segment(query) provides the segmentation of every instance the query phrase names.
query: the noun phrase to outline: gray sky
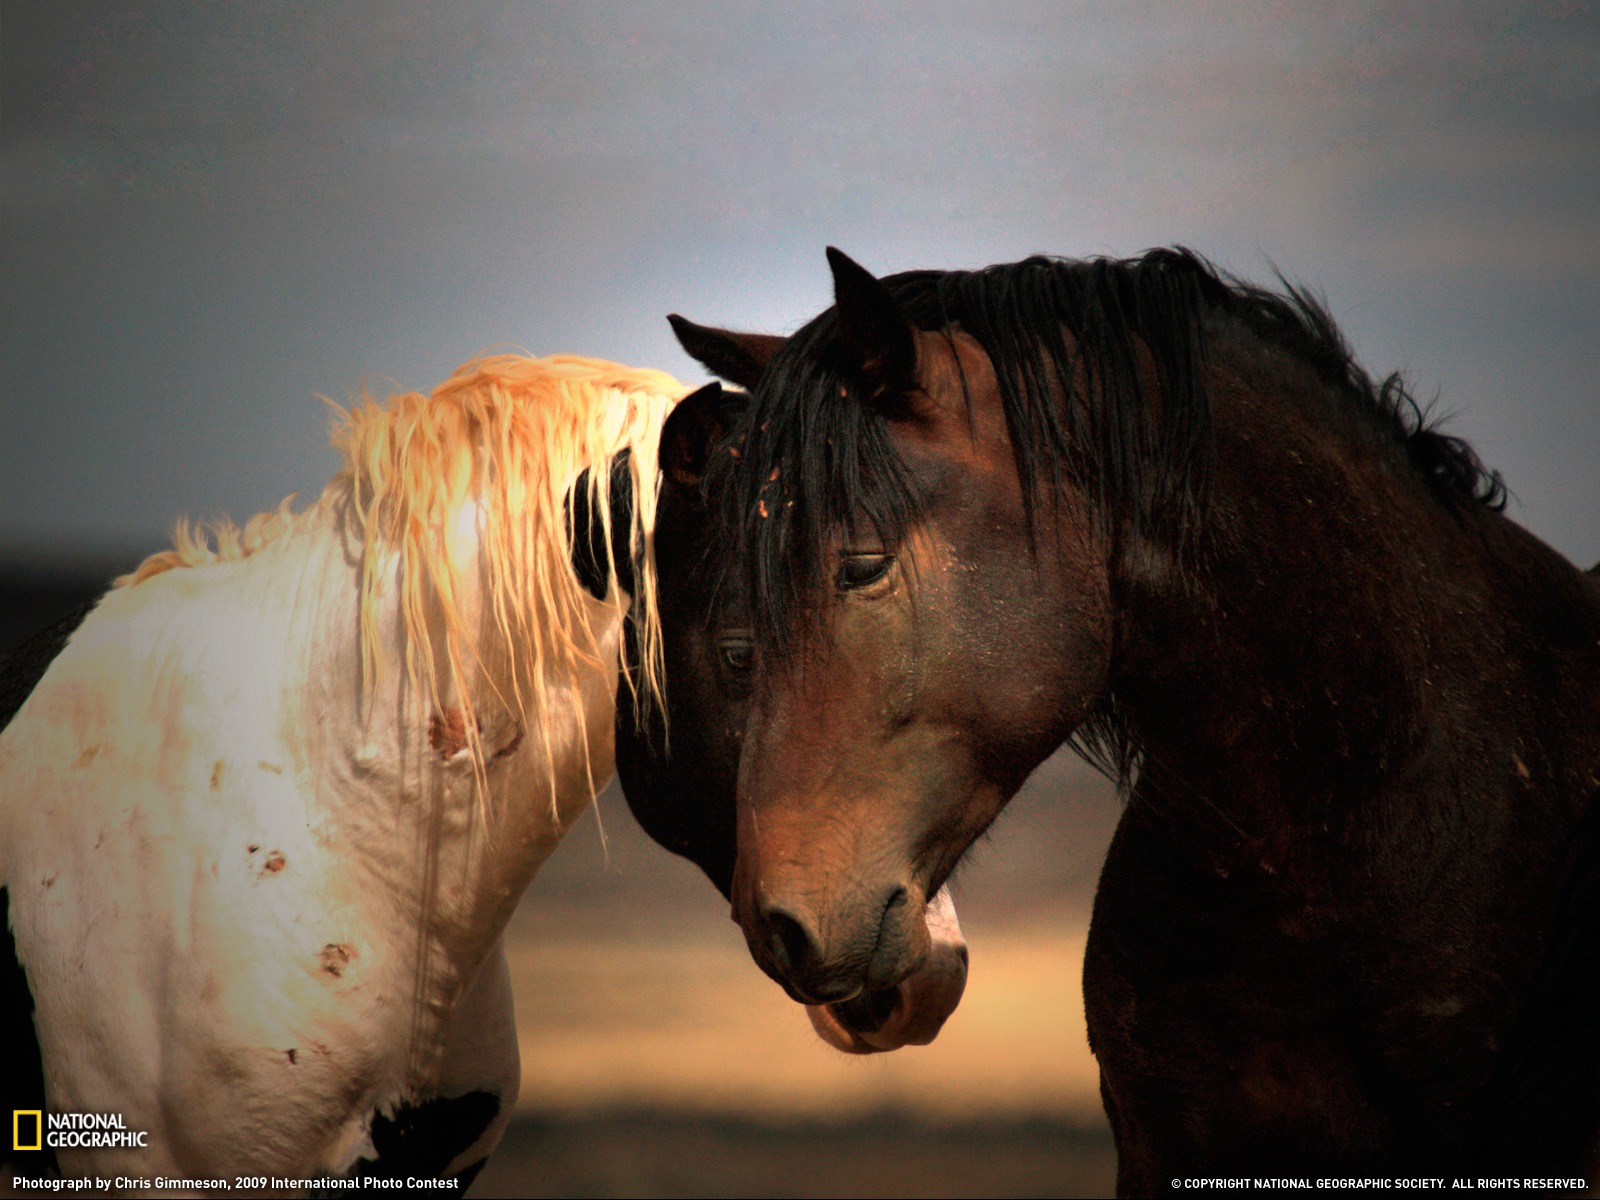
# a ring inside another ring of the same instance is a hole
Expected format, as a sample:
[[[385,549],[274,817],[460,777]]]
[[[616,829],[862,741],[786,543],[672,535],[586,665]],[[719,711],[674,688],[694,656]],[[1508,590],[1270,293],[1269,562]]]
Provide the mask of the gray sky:
[[[1517,498],[1511,514],[1585,566],[1600,557],[1600,355],[1600,9],[1554,4],[702,4],[37,5],[0,2],[0,367],[0,552],[155,547],[179,514],[248,516],[295,490],[313,497],[335,466],[317,393],[344,399],[368,373],[427,389],[475,351],[498,344],[603,356],[700,377],[672,342],[662,315],[676,309],[700,321],[788,332],[828,302],[823,246],[836,243],[875,271],[989,264],[1041,251],[1076,256],[1182,242],[1259,281],[1276,268],[1322,292],[1370,370],[1401,368],[1505,476]]]

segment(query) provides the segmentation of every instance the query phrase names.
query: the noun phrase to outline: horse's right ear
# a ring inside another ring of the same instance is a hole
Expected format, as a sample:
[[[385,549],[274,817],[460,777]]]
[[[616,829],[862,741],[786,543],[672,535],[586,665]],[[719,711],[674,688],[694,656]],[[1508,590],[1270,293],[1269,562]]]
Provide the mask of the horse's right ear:
[[[669,314],[667,319],[684,350],[713,374],[746,390],[754,389],[767,364],[787,340],[781,336],[738,332],[698,325],[676,314]]]
[[[692,393],[676,405],[663,426],[660,438],[659,463],[662,474],[668,481],[687,488],[698,489],[705,477],[712,449],[728,429],[723,413],[725,401],[722,386],[714,381]]]
[[[859,373],[868,385],[873,397],[907,395],[916,388],[916,344],[914,328],[887,287],[864,268],[831,245],[825,251],[833,275],[838,326],[848,368]]]

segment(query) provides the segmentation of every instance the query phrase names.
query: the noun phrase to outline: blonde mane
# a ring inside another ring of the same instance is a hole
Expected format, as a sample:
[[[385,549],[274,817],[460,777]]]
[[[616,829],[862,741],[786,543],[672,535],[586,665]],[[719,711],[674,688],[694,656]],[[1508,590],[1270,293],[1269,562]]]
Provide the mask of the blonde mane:
[[[584,665],[595,665],[596,633],[590,618],[590,599],[574,573],[568,495],[587,469],[591,510],[605,531],[609,604],[620,617],[625,604],[610,555],[612,520],[608,482],[617,457],[626,449],[635,500],[629,539],[636,555],[648,552],[658,490],[657,443],[666,414],[689,389],[665,373],[581,357],[501,354],[467,362],[430,394],[399,393],[380,406],[366,392],[350,409],[340,408],[332,440],[346,462],[327,488],[348,491],[363,543],[360,601],[364,693],[369,697],[384,663],[376,617],[391,560],[386,552],[398,552],[406,670],[413,689],[437,705],[454,682],[468,746],[481,779],[484,762],[466,673],[485,650],[463,611],[464,565],[472,565],[483,585],[484,619],[509,653],[511,694],[499,698],[518,713],[531,707],[548,740],[553,726],[548,681],[576,681]],[[180,521],[173,549],[153,555],[117,583],[130,586],[170,569],[245,558],[294,527],[302,515],[289,512],[290,496],[278,509],[252,518],[242,530],[228,521],[197,529]],[[653,569],[637,571],[634,604],[646,693],[660,694],[660,642]]]
[[[293,493],[281,501],[278,507],[250,518],[242,529],[226,517],[198,524],[182,516],[177,520],[173,536],[174,548],[148,555],[134,571],[115,578],[112,586],[129,587],[172,569],[242,560],[294,527],[298,516],[289,509],[296,497]]]

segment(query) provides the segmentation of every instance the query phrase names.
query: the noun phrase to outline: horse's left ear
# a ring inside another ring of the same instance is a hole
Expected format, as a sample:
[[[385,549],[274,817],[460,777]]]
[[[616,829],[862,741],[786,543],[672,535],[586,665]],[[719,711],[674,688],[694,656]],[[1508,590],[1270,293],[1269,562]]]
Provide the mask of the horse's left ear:
[[[723,411],[726,401],[721,385],[714,382],[699,389],[679,402],[664,424],[660,438],[659,463],[664,482],[692,490],[700,488],[708,469],[712,450],[726,433],[727,420]]]
[[[826,252],[834,281],[836,310],[840,334],[848,359],[845,365],[862,376],[872,396],[905,396],[916,387],[916,344],[913,326],[885,285],[864,268],[832,246]]]
[[[723,411],[729,400],[720,384],[713,381],[680,400],[662,428],[659,450],[659,466],[667,482],[697,487],[703,478],[712,445],[726,432]],[[605,531],[594,509],[589,471],[581,473],[566,501],[571,530],[572,562],[578,580],[596,599],[605,600],[608,584]],[[635,500],[631,468],[631,451],[625,449],[614,458],[609,482],[610,548],[618,582],[630,595],[635,594],[635,565],[632,538]]]
[[[605,600],[609,587],[606,530],[594,505],[590,471],[586,469],[580,475],[566,498],[567,513],[570,524],[572,561],[575,574],[583,587],[598,600]],[[614,565],[618,584],[631,595],[636,591],[632,539],[634,500],[631,467],[631,450],[623,449],[613,460],[608,483],[610,520],[610,563]]]
[[[677,314],[669,314],[667,319],[680,344],[687,353],[715,375],[747,390],[755,388],[768,362],[783,346],[787,339],[781,336],[739,332],[702,326]]]

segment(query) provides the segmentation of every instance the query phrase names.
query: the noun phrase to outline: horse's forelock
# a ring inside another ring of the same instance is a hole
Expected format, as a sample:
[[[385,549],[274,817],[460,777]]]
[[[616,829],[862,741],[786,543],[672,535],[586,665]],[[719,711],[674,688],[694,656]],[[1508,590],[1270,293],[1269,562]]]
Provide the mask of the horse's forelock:
[[[880,407],[864,399],[860,384],[841,370],[831,345],[837,331],[831,309],[792,336],[769,365],[752,400],[713,457],[706,485],[721,532],[720,543],[728,548],[758,641],[781,653],[806,636],[810,623],[798,617],[815,610],[815,591],[830,584],[827,555],[840,538],[874,537],[890,548],[900,542],[921,508],[914,483],[889,434],[889,418]]]

